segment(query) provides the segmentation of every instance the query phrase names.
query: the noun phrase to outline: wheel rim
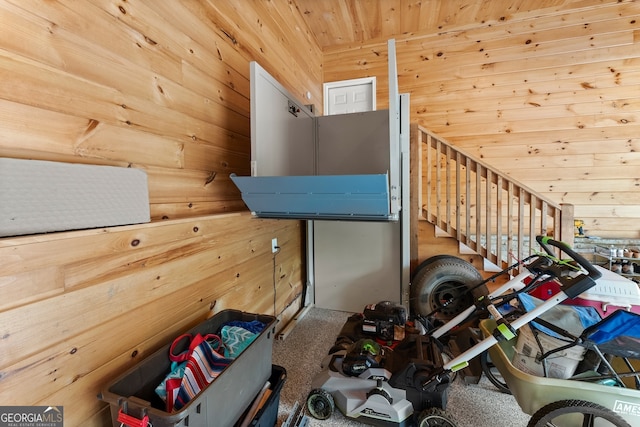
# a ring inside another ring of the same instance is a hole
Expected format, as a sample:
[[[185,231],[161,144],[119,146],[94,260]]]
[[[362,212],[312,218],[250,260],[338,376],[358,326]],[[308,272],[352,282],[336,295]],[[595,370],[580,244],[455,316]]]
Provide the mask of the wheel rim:
[[[317,393],[319,394],[312,394],[308,399],[307,403],[308,409],[312,416],[318,419],[323,420],[328,418],[331,416],[333,409],[328,397],[323,394]]]
[[[488,291],[484,285],[482,276],[472,264],[458,257],[446,255],[439,255],[431,258],[422,263],[420,268],[414,272],[414,277],[411,284],[411,301],[414,311],[424,316],[432,316],[442,320],[449,320],[473,304],[476,298],[488,295]]]
[[[445,417],[437,415],[432,415],[423,419],[419,427],[457,427],[450,420]]]
[[[431,408],[426,410],[420,415],[419,422],[419,427],[457,427],[456,423],[453,420],[445,411],[437,408]]]
[[[567,427],[571,426],[580,427],[584,426],[589,427],[595,426],[602,427],[619,427],[619,424],[614,423],[601,416],[594,414],[587,414],[576,412],[569,414],[568,413],[555,416],[550,419],[546,419],[543,424],[537,424],[541,427]]]
[[[443,282],[434,289],[430,296],[431,299],[429,305],[432,311],[436,310],[442,315],[449,317],[454,317],[472,304],[473,304],[473,297],[471,293],[467,292],[468,288],[465,284],[453,281],[449,281],[447,282]]]
[[[568,413],[555,416],[549,419],[546,419],[543,424],[537,424],[541,427],[567,427],[571,426],[580,427],[584,426],[589,427],[597,426],[600,427],[619,427],[619,424],[614,423],[607,419],[595,414],[588,414],[577,412],[572,413]]]

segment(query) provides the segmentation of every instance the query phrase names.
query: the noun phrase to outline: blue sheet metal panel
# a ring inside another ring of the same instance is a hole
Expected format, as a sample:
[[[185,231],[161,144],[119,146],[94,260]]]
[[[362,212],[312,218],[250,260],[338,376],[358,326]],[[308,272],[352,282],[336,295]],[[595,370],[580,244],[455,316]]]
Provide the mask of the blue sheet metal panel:
[[[243,200],[252,212],[261,217],[280,218],[313,219],[390,220],[389,193],[387,174],[353,175],[243,177],[232,174],[231,179],[241,191]]]

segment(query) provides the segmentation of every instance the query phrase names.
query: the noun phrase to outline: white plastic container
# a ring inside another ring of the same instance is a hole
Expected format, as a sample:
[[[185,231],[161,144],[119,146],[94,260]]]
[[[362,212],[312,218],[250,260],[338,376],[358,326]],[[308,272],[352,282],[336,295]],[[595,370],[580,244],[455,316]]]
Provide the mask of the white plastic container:
[[[544,377],[546,367],[546,377],[565,379],[570,378],[574,374],[578,364],[583,358],[586,351],[584,347],[577,345],[553,354],[549,356],[542,361],[537,360],[544,352],[566,345],[568,342],[557,339],[537,330],[537,336],[542,346],[542,352],[529,325],[525,325],[518,330],[518,337],[512,362],[515,367],[528,374]]]
[[[595,286],[579,296],[582,301],[577,301],[576,305],[591,306],[595,307],[603,318],[605,317],[618,309],[624,309],[635,313],[640,314],[640,289],[637,284],[627,278],[599,266],[595,267],[603,274],[596,282]]]

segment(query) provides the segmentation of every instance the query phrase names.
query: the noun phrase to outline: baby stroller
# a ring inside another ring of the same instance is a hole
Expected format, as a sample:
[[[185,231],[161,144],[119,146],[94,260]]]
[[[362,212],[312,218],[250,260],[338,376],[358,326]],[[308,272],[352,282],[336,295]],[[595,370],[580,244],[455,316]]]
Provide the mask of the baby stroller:
[[[322,419],[328,418],[337,406],[344,415],[374,425],[379,425],[456,427],[455,423],[444,411],[446,404],[446,392],[452,374],[466,367],[469,361],[487,350],[499,341],[506,341],[515,337],[517,329],[528,323],[546,311],[568,298],[574,298],[595,285],[595,280],[600,277],[600,272],[581,256],[562,243],[546,237],[538,236],[537,241],[546,253],[534,257],[526,266],[526,270],[487,296],[476,297],[475,303],[440,327],[417,340],[419,347],[428,349],[407,360],[405,364],[383,373],[387,367],[383,358],[368,361],[367,367],[354,376],[344,372],[343,365],[349,351],[345,350],[333,354],[331,363],[324,363],[322,372],[312,381],[312,390],[307,399],[307,408],[312,416]],[[492,315],[496,326],[487,337],[458,356],[445,361],[442,357],[442,347],[438,340],[477,312],[485,310]],[[535,309],[511,322],[504,318],[495,305],[513,298],[513,293],[504,294],[511,289],[519,289],[524,292],[549,278],[555,278],[561,286],[559,292]],[[556,257],[555,250],[565,253],[571,257],[571,262],[563,261]],[[524,279],[530,279],[527,285],[523,284]]]

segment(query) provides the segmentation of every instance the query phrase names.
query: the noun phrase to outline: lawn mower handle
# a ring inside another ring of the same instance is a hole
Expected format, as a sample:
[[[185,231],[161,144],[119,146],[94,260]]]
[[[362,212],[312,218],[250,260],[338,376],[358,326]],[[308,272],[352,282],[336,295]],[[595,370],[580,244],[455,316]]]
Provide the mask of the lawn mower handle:
[[[569,298],[574,298],[594,286],[596,280],[600,278],[602,274],[597,268],[582,256],[577,253],[566,244],[546,236],[537,236],[536,240],[541,247],[550,255],[556,257],[550,246],[556,247],[568,255],[582,267],[588,274],[582,273],[575,277],[564,275],[557,275],[556,279],[563,287],[563,291],[567,294]]]
[[[468,365],[468,361],[482,353],[501,340],[515,338],[515,331],[532,321],[554,306],[569,298],[574,298],[594,286],[597,279],[601,277],[602,273],[588,261],[565,244],[545,236],[537,236],[536,240],[547,253],[549,257],[542,255],[535,262],[531,273],[548,275],[560,283],[561,290],[540,305],[511,322],[502,321],[503,328],[500,330],[500,321],[504,320],[501,314],[496,310],[498,326],[492,335],[486,338],[445,364],[442,370],[454,372],[463,368]],[[558,259],[552,251],[551,246],[559,249],[564,252],[582,267],[586,272],[575,270],[573,265],[571,270],[566,262]],[[490,295],[497,295],[501,293],[515,281],[520,282],[528,273],[523,272]],[[456,323],[452,320],[436,331],[431,335],[437,338],[436,334],[442,329],[451,330],[450,323]],[[467,310],[473,310],[472,306]],[[530,264],[527,268],[532,268]],[[456,321],[460,320],[457,316]]]

